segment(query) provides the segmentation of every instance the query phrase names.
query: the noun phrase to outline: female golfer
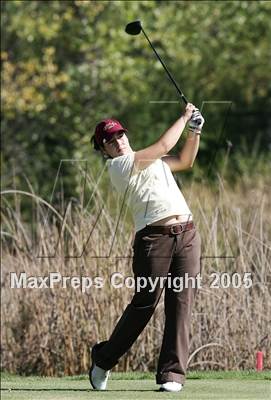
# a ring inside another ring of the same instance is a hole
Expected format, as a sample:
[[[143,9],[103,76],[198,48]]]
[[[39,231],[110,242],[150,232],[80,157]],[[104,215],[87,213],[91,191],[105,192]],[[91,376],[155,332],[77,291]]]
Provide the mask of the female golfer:
[[[95,133],[92,139],[95,149],[101,151],[107,159],[108,169],[112,184],[118,192],[124,194],[133,215],[136,233],[133,245],[133,271],[135,278],[142,277],[157,283],[154,290],[149,284],[137,291],[118,322],[109,340],[95,345],[92,350],[92,365],[89,372],[90,382],[94,389],[105,390],[110,370],[117,364],[120,357],[126,353],[146,326],[154,311],[164,289],[165,323],[162,344],[157,369],[156,382],[161,385],[160,390],[176,392],[180,391],[184,385],[189,347],[189,335],[191,315],[196,289],[193,280],[200,273],[200,237],[194,224],[191,212],[171,172],[184,170],[192,167],[198,151],[201,130],[204,123],[203,117],[193,104],[189,103],[181,117],[153,144],[139,151],[133,151],[126,135],[127,131],[117,120],[107,119],[100,122],[96,127]],[[183,147],[178,156],[167,154],[177,143],[187,123],[189,127],[189,132]],[[187,283],[180,292],[167,283],[170,275],[171,283],[174,278],[183,279]]]

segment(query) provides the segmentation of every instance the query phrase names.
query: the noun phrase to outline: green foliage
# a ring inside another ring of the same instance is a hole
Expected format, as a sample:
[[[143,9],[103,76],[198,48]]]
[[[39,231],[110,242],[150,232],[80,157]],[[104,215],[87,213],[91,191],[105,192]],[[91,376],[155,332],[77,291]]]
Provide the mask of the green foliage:
[[[243,148],[243,143],[253,146],[255,137],[259,137],[258,148],[260,153],[268,149],[270,125],[270,18],[271,3],[262,1],[207,2],[166,1],[1,1],[2,31],[1,56],[3,65],[2,84],[2,97],[3,159],[5,186],[10,186],[13,178],[25,174],[40,193],[48,197],[53,187],[53,182],[61,159],[88,158],[95,169],[99,164],[89,145],[89,139],[97,122],[103,117],[112,116],[121,119],[131,132],[131,140],[136,149],[152,143],[179,115],[183,106],[178,103],[178,96],[142,35],[134,37],[125,34],[124,29],[127,22],[140,18],[155,46],[189,100],[203,108],[206,124],[198,162],[203,174],[215,175],[221,158],[227,151],[227,141],[231,141],[235,154]],[[71,173],[64,181],[67,194],[72,195],[77,181]],[[241,173],[247,173],[244,165]]]

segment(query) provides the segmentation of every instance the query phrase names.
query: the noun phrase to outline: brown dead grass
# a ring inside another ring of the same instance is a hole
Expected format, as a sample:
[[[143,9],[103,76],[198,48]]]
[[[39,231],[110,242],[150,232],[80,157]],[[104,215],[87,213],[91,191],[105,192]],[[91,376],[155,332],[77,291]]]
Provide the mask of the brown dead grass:
[[[2,368],[11,372],[26,374],[35,373],[45,375],[78,374],[86,372],[89,366],[89,349],[95,342],[107,339],[117,320],[132,296],[132,289],[115,289],[108,283],[110,275],[115,271],[121,272],[126,276],[131,275],[131,246],[133,234],[130,228],[130,219],[123,216],[115,234],[117,218],[122,204],[112,198],[111,194],[106,198],[97,190],[88,205],[83,207],[81,203],[70,202],[65,212],[57,210],[29,190],[29,192],[7,191],[3,193],[2,231],[3,236],[2,257]],[[185,187],[185,195],[193,211],[203,241],[202,264],[203,288],[198,291],[191,330],[191,347],[189,365],[190,369],[255,369],[255,351],[264,350],[266,368],[271,368],[270,342],[271,278],[270,253],[270,197],[267,181],[241,182],[233,188],[220,179],[216,188],[193,183],[189,188]],[[116,370],[153,370],[156,365],[162,338],[163,326],[163,305],[161,301],[151,321],[134,346],[121,360]],[[71,287],[46,289],[10,289],[10,272],[26,272],[28,276],[44,276],[57,271],[66,276],[102,276],[107,284],[101,289],[92,287],[85,293]],[[245,273],[251,272],[254,284],[250,289],[240,288],[211,289],[209,285],[211,272]],[[27,197],[32,213],[32,227],[25,220],[22,203]],[[88,190],[93,190],[95,180],[88,175]]]

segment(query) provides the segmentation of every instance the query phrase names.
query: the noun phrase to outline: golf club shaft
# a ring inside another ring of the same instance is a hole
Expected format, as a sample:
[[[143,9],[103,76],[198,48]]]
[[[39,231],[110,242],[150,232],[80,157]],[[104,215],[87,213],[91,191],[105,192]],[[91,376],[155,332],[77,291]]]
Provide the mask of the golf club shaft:
[[[144,35],[151,47],[154,52],[164,68],[168,76],[174,85],[176,89],[180,95],[185,104],[189,103],[188,102],[188,101],[182,92],[179,88],[176,82],[172,76],[164,63],[155,49],[148,37],[143,28],[142,26],[141,29]]]

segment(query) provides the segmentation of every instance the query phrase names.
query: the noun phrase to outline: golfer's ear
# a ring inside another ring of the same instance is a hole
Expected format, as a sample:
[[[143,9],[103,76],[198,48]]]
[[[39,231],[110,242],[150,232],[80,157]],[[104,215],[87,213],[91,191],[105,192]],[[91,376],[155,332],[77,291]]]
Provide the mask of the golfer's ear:
[[[100,150],[102,155],[104,158],[104,159],[108,159],[111,158],[105,150],[104,148],[100,147],[99,150]]]

